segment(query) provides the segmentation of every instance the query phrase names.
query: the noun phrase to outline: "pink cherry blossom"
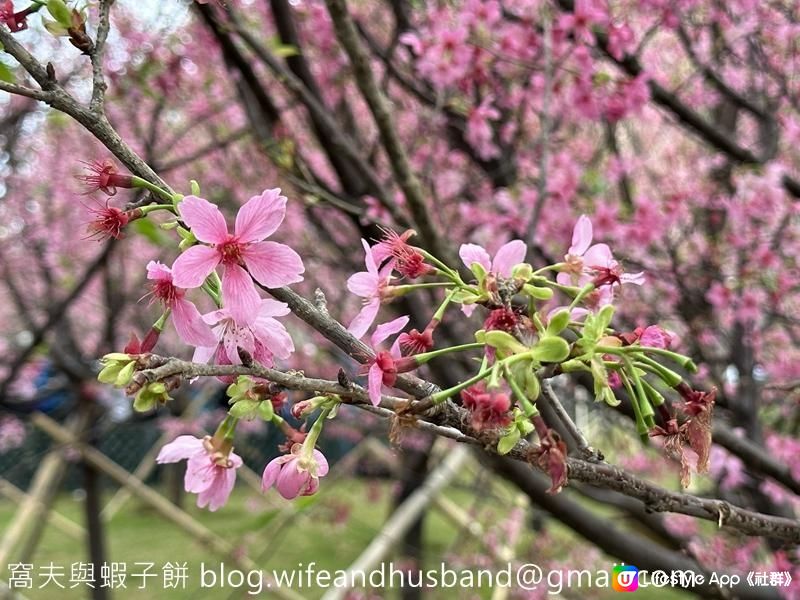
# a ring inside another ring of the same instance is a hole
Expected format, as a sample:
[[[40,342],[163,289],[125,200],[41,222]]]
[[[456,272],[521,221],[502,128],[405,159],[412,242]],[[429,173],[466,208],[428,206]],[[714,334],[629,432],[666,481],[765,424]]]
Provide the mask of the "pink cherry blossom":
[[[407,324],[409,320],[409,316],[402,316],[389,322],[377,326],[371,337],[371,342],[376,351],[376,356],[369,364],[365,366],[368,377],[368,389],[369,397],[373,405],[377,406],[381,400],[382,385],[392,387],[396,381],[398,374],[412,370],[417,366],[416,360],[408,357],[403,359],[400,348],[400,338],[398,337],[388,351],[377,349],[390,336],[400,332]]]
[[[190,301],[185,298],[185,290],[176,287],[173,283],[173,277],[171,269],[158,261],[150,261],[147,266],[147,278],[153,281],[153,296],[161,301],[166,309],[171,310],[172,321],[178,334],[184,342],[193,346],[207,346],[214,345],[216,340],[210,328],[203,320],[196,306]]]
[[[190,435],[183,435],[162,447],[155,461],[160,464],[178,462],[184,459],[188,459],[184,485],[187,492],[198,494],[197,506],[203,508],[207,506],[210,511],[216,511],[226,503],[235,484],[236,470],[242,466],[242,459],[230,449],[224,451],[216,447],[211,435],[201,439]]]
[[[591,43],[593,40],[593,35],[591,29],[592,25],[605,25],[608,19],[607,12],[603,9],[601,5],[593,0],[575,0],[574,7],[572,13],[562,15],[559,20],[559,26],[566,30],[572,30],[575,38],[585,43]]]
[[[195,196],[186,196],[177,207],[181,218],[191,229],[197,239],[209,245],[200,244],[191,247],[181,254],[173,265],[173,278],[176,286],[184,288],[198,288],[219,264],[223,265],[222,286],[223,303],[238,323],[247,324],[256,318],[260,297],[251,277],[266,287],[275,288],[301,281],[304,268],[301,258],[295,251],[283,244],[263,240],[275,232],[285,217],[287,199],[275,188],[253,197],[241,207],[237,215],[233,235],[229,234],[225,220],[218,208],[206,200]],[[250,274],[242,266],[243,262]]]
[[[641,285],[645,282],[643,273],[628,274],[623,272],[620,264],[613,256],[609,247],[602,243],[592,245],[593,235],[593,229],[591,221],[586,215],[582,215],[578,220],[574,228],[571,245],[565,258],[563,270],[557,274],[557,282],[562,285],[581,287],[592,281],[598,288],[624,283],[629,283]]]
[[[386,252],[381,252],[383,246],[370,247],[366,240],[361,239],[365,252],[366,271],[358,272],[350,276],[347,282],[347,287],[350,292],[365,299],[363,307],[349,325],[348,330],[353,336],[360,339],[372,325],[380,308],[383,293],[390,281],[393,264],[391,260],[379,269],[378,262]]]
[[[651,325],[641,330],[639,339],[639,343],[643,346],[657,348],[667,349],[673,343],[673,336],[667,331],[657,325]]]
[[[313,449],[311,453],[306,452],[302,444],[297,443],[292,446],[290,454],[278,457],[269,462],[264,471],[262,478],[262,490],[266,491],[274,485],[279,493],[286,499],[293,499],[299,496],[313,495],[318,490],[320,477],[327,475],[329,468],[327,460],[321,451]]]
[[[501,116],[500,112],[492,106],[493,97],[487,95],[479,105],[471,110],[467,119],[465,138],[470,145],[474,148],[478,155],[483,160],[489,160],[500,155],[500,151],[493,139],[494,135],[490,121],[497,121]]]
[[[475,263],[482,265],[486,272],[504,278],[511,278],[513,267],[524,261],[527,250],[526,244],[520,240],[513,240],[500,247],[493,260],[487,251],[482,247],[475,244],[462,244],[459,250],[459,255],[465,265],[470,270]],[[462,304],[461,309],[466,316],[470,316],[475,310],[475,304]]]
[[[269,367],[273,366],[274,358],[287,359],[294,350],[293,342],[284,325],[273,317],[286,316],[290,311],[287,304],[270,299],[260,299],[260,306],[255,314],[255,319],[249,325],[241,325],[233,317],[229,309],[223,308],[203,315],[203,320],[211,326],[216,342],[210,345],[196,348],[193,358],[194,362],[208,362],[213,359],[216,364],[241,364],[239,348],[249,353],[251,357],[260,363]]]
[[[500,247],[493,260],[484,248],[475,244],[462,244],[459,250],[459,255],[466,267],[471,268],[472,264],[478,263],[488,272],[504,278],[511,277],[513,267],[523,262],[527,251],[527,245],[520,240],[513,240]]]

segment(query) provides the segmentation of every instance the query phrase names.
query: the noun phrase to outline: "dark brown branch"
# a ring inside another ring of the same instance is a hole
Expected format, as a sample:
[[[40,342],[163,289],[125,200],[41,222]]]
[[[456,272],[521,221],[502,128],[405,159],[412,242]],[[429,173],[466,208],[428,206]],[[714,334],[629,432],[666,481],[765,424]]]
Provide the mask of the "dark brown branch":
[[[740,145],[728,135],[688,106],[675,95],[651,79],[648,84],[653,101],[673,114],[684,127],[697,135],[715,149],[723,153],[736,162],[747,165],[763,165],[766,161],[766,157],[759,157],[750,150]],[[620,67],[631,77],[639,76],[644,70],[638,59],[629,55],[617,60],[609,51],[607,35],[603,32],[595,32],[596,45],[606,56]],[[784,188],[795,197],[800,198],[800,183],[788,174],[783,174],[782,181]],[[574,7],[574,0],[558,0],[558,4],[564,11],[572,11]]]
[[[800,521],[754,512],[720,500],[707,499],[685,493],[671,491],[643,480],[615,466],[568,457],[567,462],[570,479],[613,490],[643,502],[647,509],[659,512],[675,512],[717,522],[720,527],[727,526],[749,535],[770,537],[800,543]],[[370,403],[366,390],[356,385],[345,387],[337,382],[308,378],[298,373],[285,373],[258,365],[212,365],[192,363],[172,358],[152,356],[148,359],[158,366],[152,369],[141,371],[134,376],[134,382],[137,387],[145,383],[176,375],[186,378],[201,376],[234,375],[246,374],[267,379],[289,389],[338,395],[356,401],[355,406],[366,406],[368,410],[396,418],[395,410],[403,410],[409,403],[401,398],[382,396],[381,405],[377,411]],[[496,437],[492,434],[481,434],[469,429],[467,412],[451,403],[445,403],[439,413],[430,416],[428,420],[407,420],[404,425],[420,428],[461,442],[479,446],[489,453],[496,453]],[[539,447],[523,439],[509,452],[508,457],[530,464]]]
[[[436,230],[426,204],[421,184],[411,168],[406,151],[398,135],[387,99],[378,86],[369,58],[361,44],[358,32],[345,4],[345,0],[325,0],[332,19],[337,38],[349,57],[357,85],[369,107],[378,128],[381,139],[397,183],[403,191],[414,221],[424,245],[440,258],[447,259],[450,255],[443,239]]]

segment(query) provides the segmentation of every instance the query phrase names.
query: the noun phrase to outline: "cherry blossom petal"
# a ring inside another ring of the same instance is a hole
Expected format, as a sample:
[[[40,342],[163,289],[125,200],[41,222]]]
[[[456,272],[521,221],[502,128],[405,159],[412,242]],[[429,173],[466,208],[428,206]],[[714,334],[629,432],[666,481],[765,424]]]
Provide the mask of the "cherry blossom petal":
[[[294,345],[291,337],[281,322],[269,317],[260,317],[251,327],[253,333],[256,339],[262,343],[273,354],[282,359],[288,358],[294,350]]]
[[[242,256],[253,278],[268,288],[276,288],[304,280],[301,275],[304,271],[304,266],[300,257],[295,251],[288,246],[275,242],[256,242],[243,249]]]
[[[221,472],[217,476],[212,485],[202,492],[198,494],[197,505],[200,509],[208,506],[209,511],[214,512],[226,504],[233,489],[235,484],[236,474],[234,468],[220,468]]]
[[[172,268],[172,277],[174,286],[187,289],[199,287],[203,284],[206,278],[216,267],[219,263],[221,258],[219,252],[214,248],[202,245],[195,245],[183,252],[175,261]]]
[[[575,283],[571,274],[566,272],[559,272],[556,276],[556,280],[558,284],[565,286],[574,286]]]
[[[506,278],[511,276],[513,267],[520,263],[524,262],[527,249],[526,244],[520,240],[512,240],[501,247],[496,254],[491,266],[491,270],[495,273]]]
[[[213,484],[216,474],[217,465],[212,462],[207,452],[203,452],[194,455],[188,459],[186,473],[184,479],[184,486],[187,492],[199,494]]]
[[[371,403],[375,406],[379,406],[381,399],[381,395],[383,372],[377,364],[373,364],[369,369],[368,374],[368,392]]]
[[[581,215],[576,224],[573,231],[571,246],[568,251],[568,254],[576,256],[583,256],[591,244],[593,237],[593,227],[590,219],[585,215]]]
[[[475,304],[462,304],[461,306],[461,310],[464,315],[468,317],[469,317],[473,314],[475,310],[477,305]]]
[[[162,447],[156,458],[156,462],[160,464],[169,463],[174,463],[184,459],[187,459],[200,452],[204,452],[203,440],[190,435],[181,435],[171,442]]]
[[[364,336],[371,326],[378,314],[380,307],[380,300],[374,297],[370,302],[366,303],[350,324],[348,330],[353,336],[359,339]]]
[[[355,273],[348,278],[347,283],[347,289],[352,293],[361,297],[367,298],[371,298],[378,295],[380,278],[375,274],[363,271]]]
[[[241,364],[241,360],[238,349],[240,348],[248,353],[252,356],[255,351],[255,339],[253,333],[249,328],[243,327],[229,327],[225,334],[223,341],[223,345],[225,349],[225,353],[231,364]]]
[[[465,265],[469,269],[471,269],[471,265],[476,262],[483,266],[486,271],[490,271],[492,266],[490,257],[487,251],[483,248],[475,244],[462,244],[459,250],[459,255]]]
[[[274,189],[266,190],[259,196],[254,196],[242,206],[237,215],[235,225],[235,235],[238,241],[243,244],[260,241],[275,232],[285,217],[287,197],[281,195],[280,187]]]
[[[636,285],[644,285],[646,282],[644,272],[639,272],[637,273],[625,273],[620,276],[621,283],[628,283]]]
[[[373,274],[378,274],[378,268],[373,248],[370,246],[366,240],[362,238],[361,241],[363,247],[365,251],[365,263],[367,268],[367,272]]]
[[[291,312],[288,304],[272,299],[262,299],[258,314],[259,318],[285,316]]]
[[[276,481],[275,486],[279,493],[286,499],[293,499],[297,497],[305,486],[310,475],[307,471],[301,471],[298,467],[299,460],[297,458],[285,464],[278,475]]]
[[[151,261],[146,266],[148,280],[163,280],[172,281],[172,274],[171,269],[159,261]]]
[[[283,462],[285,462],[285,455],[274,459],[267,464],[262,476],[262,491],[266,492],[270,488],[275,484],[277,477],[281,470]]]
[[[326,458],[321,451],[314,449],[313,454],[314,460],[316,461],[317,465],[316,473],[318,477],[326,476],[329,470],[329,466]]]
[[[217,324],[226,319],[230,318],[230,314],[228,310],[223,308],[202,315],[202,319],[208,324],[213,326]]]
[[[311,476],[308,480],[305,485],[300,494],[302,496],[308,496],[312,495],[316,493],[319,487],[319,478]]]
[[[614,260],[612,253],[608,245],[600,243],[602,244],[595,244],[588,249],[583,256],[585,268],[602,267],[610,267]]]
[[[393,334],[399,333],[408,323],[411,317],[407,316],[401,316],[389,322],[378,325],[372,335],[371,340],[372,346],[376,347]]]
[[[197,347],[193,353],[192,362],[203,364],[209,363],[215,354],[218,349],[218,344],[207,347]]]
[[[259,294],[249,274],[241,267],[235,264],[229,264],[224,267],[222,282],[222,296],[223,302],[234,321],[240,325],[248,324],[256,320],[261,301]]]
[[[188,226],[199,241],[211,244],[220,244],[226,241],[228,237],[228,232],[225,220],[218,207],[204,199],[191,195],[185,197],[178,205],[178,210],[182,220]]]
[[[194,304],[184,298],[178,298],[172,304],[172,315],[173,323],[178,334],[185,343],[194,346],[201,346],[208,347],[213,346],[217,343],[217,339],[213,334],[210,327],[204,322],[199,312]]]

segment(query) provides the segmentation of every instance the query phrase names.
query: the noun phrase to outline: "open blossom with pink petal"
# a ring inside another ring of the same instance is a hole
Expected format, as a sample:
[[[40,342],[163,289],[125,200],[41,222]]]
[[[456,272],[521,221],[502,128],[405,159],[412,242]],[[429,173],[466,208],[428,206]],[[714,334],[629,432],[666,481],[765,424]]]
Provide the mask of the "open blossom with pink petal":
[[[255,319],[249,325],[241,325],[233,317],[229,309],[223,308],[203,315],[203,319],[211,328],[216,341],[212,345],[197,347],[192,361],[204,363],[211,361],[217,364],[242,364],[239,353],[239,348],[247,352],[256,361],[268,367],[273,366],[275,357],[282,359],[288,358],[295,349],[291,337],[283,325],[274,317],[285,316],[290,312],[287,304],[270,299],[261,299],[259,307],[255,314]]]
[[[172,269],[157,261],[150,261],[147,265],[147,278],[153,281],[153,296],[161,301],[165,308],[171,310],[172,321],[178,334],[184,342],[193,346],[210,346],[216,344],[216,339],[210,328],[203,320],[196,306],[190,301],[185,298],[186,291],[177,287],[173,283]]]
[[[486,272],[502,278],[511,278],[513,267],[524,262],[527,251],[527,245],[520,240],[513,240],[503,245],[492,258],[484,248],[475,244],[462,244],[459,250],[459,255],[467,269],[472,269],[473,264],[480,264]],[[475,304],[463,304],[461,309],[467,316],[471,315],[475,308]]]
[[[286,499],[293,499],[299,496],[313,495],[318,490],[320,477],[327,475],[329,468],[328,462],[322,452],[314,448],[310,453],[302,444],[297,443],[292,446],[290,453],[273,459],[265,468],[262,478],[262,490],[266,491],[273,486]]]
[[[478,263],[487,271],[504,278],[511,277],[513,267],[524,262],[527,249],[526,244],[520,240],[513,240],[500,247],[493,260],[487,251],[482,247],[475,244],[462,244],[459,250],[459,255],[466,267],[470,269],[473,263]]]
[[[364,299],[364,305],[358,314],[349,325],[348,330],[354,337],[361,338],[368,331],[375,319],[380,308],[383,293],[389,284],[393,265],[392,259],[378,269],[378,261],[388,256],[387,252],[379,253],[383,246],[370,247],[366,240],[361,239],[365,252],[365,263],[368,270],[352,274],[347,282],[347,287],[350,292]]]
[[[184,480],[184,485],[187,492],[198,494],[197,506],[203,508],[207,506],[210,511],[216,511],[226,503],[235,484],[236,470],[242,466],[242,459],[232,451],[232,447],[224,447],[224,443],[218,445],[210,435],[200,439],[190,435],[183,435],[161,448],[156,460],[159,464],[172,463],[187,459],[187,468]]]
[[[285,217],[287,199],[275,188],[253,197],[241,207],[237,215],[233,234],[229,233],[225,220],[218,208],[206,200],[195,196],[186,196],[177,207],[182,219],[202,244],[192,246],[180,255],[173,265],[173,279],[176,286],[183,288],[198,288],[219,264],[223,265],[222,286],[223,303],[237,323],[248,324],[255,319],[258,312],[260,297],[251,277],[266,287],[275,288],[301,281],[304,268],[301,258],[295,251],[283,244],[263,240],[275,232]]]
[[[593,235],[593,229],[591,221],[586,215],[582,215],[578,220],[573,231],[572,242],[564,261],[562,269],[557,276],[557,282],[562,285],[582,287],[588,283],[593,282],[598,289],[604,286],[612,286],[616,284],[629,283],[641,285],[645,282],[643,273],[628,274],[623,272],[622,266],[614,257],[609,247],[602,243],[592,245]]]
[[[418,366],[416,361],[411,357],[403,357],[400,348],[400,338],[398,337],[388,351],[377,349],[389,337],[401,331],[408,324],[409,316],[402,316],[389,322],[377,326],[371,337],[372,346],[376,349],[376,357],[364,368],[368,377],[368,391],[370,400],[375,407],[380,403],[381,399],[382,386],[392,387],[395,383],[399,373],[411,371]]]

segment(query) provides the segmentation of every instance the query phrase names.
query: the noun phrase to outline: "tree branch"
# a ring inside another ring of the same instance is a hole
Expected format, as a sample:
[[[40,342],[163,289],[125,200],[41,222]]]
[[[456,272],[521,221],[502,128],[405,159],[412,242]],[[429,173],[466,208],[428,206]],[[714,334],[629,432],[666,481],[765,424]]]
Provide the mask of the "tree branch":
[[[151,355],[145,361],[152,361],[154,368],[140,371],[134,376],[133,385],[138,386],[176,375],[188,378],[200,376],[251,375],[269,380],[289,389],[328,394],[335,394],[359,407],[366,405],[367,410],[392,418],[398,427],[415,427],[462,442],[482,447],[485,451],[496,454],[496,434],[475,432],[469,426],[468,412],[451,403],[445,403],[437,414],[428,416],[429,420],[404,418],[393,411],[408,408],[408,400],[382,395],[381,406],[376,408],[371,405],[367,391],[358,385],[342,386],[337,382],[310,378],[298,373],[287,373],[257,365],[207,365]],[[681,492],[674,492],[640,479],[618,467],[574,458],[567,458],[569,478],[603,488],[610,489],[642,501],[649,510],[660,512],[674,512],[716,522],[721,526],[730,527],[748,535],[773,537],[800,544],[800,521],[754,512],[720,500],[707,499]],[[522,439],[507,456],[541,468],[530,458],[537,455],[538,446]]]
[[[436,230],[426,205],[421,185],[411,167],[405,150],[396,130],[387,99],[378,87],[369,59],[360,42],[358,32],[349,13],[344,0],[325,0],[334,25],[337,38],[349,57],[357,85],[369,107],[377,126],[394,175],[404,194],[416,226],[425,245],[435,254],[443,259],[448,258],[451,254],[444,244],[443,240]]]

